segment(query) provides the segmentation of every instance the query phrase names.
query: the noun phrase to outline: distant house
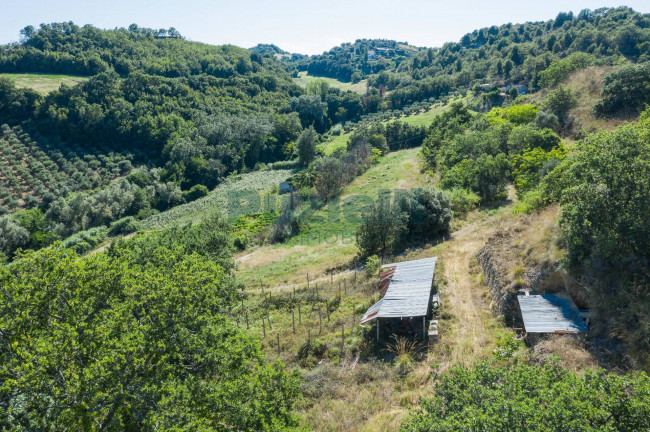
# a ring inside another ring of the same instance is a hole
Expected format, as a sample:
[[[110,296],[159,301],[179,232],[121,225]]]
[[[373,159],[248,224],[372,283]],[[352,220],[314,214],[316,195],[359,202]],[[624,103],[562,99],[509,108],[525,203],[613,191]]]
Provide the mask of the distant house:
[[[433,308],[437,308],[440,303],[438,296],[433,293],[433,281],[437,257],[423,259],[383,265],[382,268],[386,270],[381,273],[379,285],[381,296],[379,300],[367,310],[359,324],[373,323],[376,329],[377,341],[383,336],[394,334],[405,336],[417,336],[421,335],[424,340],[427,336],[427,319]],[[437,337],[437,321],[435,332]]]

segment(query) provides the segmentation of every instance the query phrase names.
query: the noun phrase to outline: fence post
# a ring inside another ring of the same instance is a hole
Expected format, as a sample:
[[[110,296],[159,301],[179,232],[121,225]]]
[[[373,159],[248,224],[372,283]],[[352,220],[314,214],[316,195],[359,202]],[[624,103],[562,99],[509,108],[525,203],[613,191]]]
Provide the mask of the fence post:
[[[299,325],[301,325],[301,302],[298,302],[299,321]]]
[[[341,282],[339,282],[338,287],[338,293],[340,299],[341,296]]]
[[[292,331],[295,335],[295,307],[292,307]]]
[[[278,331],[277,336],[277,342],[278,354],[278,358],[280,355],[280,336]]]
[[[344,282],[344,292],[346,296],[347,294],[347,285],[346,280],[342,281]]]
[[[262,318],[263,326],[263,336],[265,339],[266,335],[266,324],[264,318]]]
[[[262,279],[260,279],[260,284],[262,292],[263,297],[264,295],[264,287],[262,281]]]
[[[341,338],[342,336],[341,349],[341,357],[343,357],[344,349],[344,338],[345,340],[344,331],[344,324],[341,324],[342,329]]]
[[[323,333],[322,332],[322,320],[321,309],[319,306],[318,310],[319,322],[319,334]]]
[[[325,300],[325,307],[326,311],[327,321],[330,322],[330,315],[328,303],[326,298]]]
[[[307,272],[307,288],[309,291],[309,275]]]
[[[249,328],[249,322],[248,315],[248,311],[246,308],[245,313],[246,325],[247,331]]]
[[[272,330],[272,324],[270,319],[270,315],[267,314],[267,318],[269,325],[269,329]]]

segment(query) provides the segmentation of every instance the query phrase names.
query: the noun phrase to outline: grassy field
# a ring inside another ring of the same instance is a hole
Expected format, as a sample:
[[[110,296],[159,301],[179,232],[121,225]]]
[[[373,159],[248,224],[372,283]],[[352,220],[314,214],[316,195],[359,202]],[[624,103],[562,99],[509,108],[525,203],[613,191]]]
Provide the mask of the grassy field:
[[[258,213],[269,210],[274,205],[279,207],[281,201],[278,191],[278,185],[292,175],[293,170],[270,170],[253,172],[230,177],[206,196],[190,203],[184,204],[146,218],[141,222],[144,230],[160,230],[175,224],[199,220],[213,213],[229,214],[234,212],[238,213]],[[234,206],[238,207],[242,211],[237,211]]]
[[[294,79],[295,82],[302,87],[306,87],[309,82],[316,80],[322,80],[327,82],[330,86],[330,87],[337,88],[344,91],[351,91],[361,95],[366,94],[367,80],[362,80],[356,83],[347,82],[343,82],[333,78],[308,75],[306,71],[299,72],[299,77]]]
[[[435,103],[429,109],[409,116],[403,116],[398,119],[387,120],[382,123],[387,123],[395,120],[399,120],[414,126],[428,126],[436,116],[444,112],[449,108],[449,104]],[[345,148],[351,133],[343,133],[325,142],[320,145],[321,150],[325,155],[329,155],[341,148]],[[454,100],[451,102],[466,101],[468,97]]]
[[[360,219],[359,211],[363,208],[360,196],[376,199],[379,189],[408,189],[430,183],[430,178],[419,170],[419,149],[410,149],[387,154],[381,161],[355,180],[344,189],[340,199],[341,206],[331,205],[308,214],[305,218],[301,233],[284,244],[267,245],[246,252],[236,257],[239,268],[237,276],[243,282],[251,286],[257,286],[260,279],[271,285],[277,285],[303,282],[306,273],[321,273],[329,269],[349,264],[358,250],[354,242],[354,231]],[[329,207],[343,209],[335,213]]]
[[[88,79],[88,77],[80,76],[49,74],[43,74],[21,73],[17,74],[4,73],[0,74],[0,78],[8,78],[12,80],[18,88],[31,88],[42,94],[47,94],[52,91],[58,89],[63,84],[71,86],[75,85]]]

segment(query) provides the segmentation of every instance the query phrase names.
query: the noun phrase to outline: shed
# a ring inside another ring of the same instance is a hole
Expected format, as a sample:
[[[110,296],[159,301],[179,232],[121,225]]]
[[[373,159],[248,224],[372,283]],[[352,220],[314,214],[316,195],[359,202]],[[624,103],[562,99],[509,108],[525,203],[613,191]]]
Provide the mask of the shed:
[[[526,333],[578,333],[587,331],[587,326],[583,320],[579,310],[573,301],[569,298],[562,297],[555,295],[543,294],[541,295],[522,295],[517,297]]]
[[[377,320],[377,337],[379,340],[379,319],[395,319],[399,320],[417,318],[421,317],[423,337],[426,337],[426,317],[431,309],[433,280],[437,257],[428,258],[382,265],[382,268],[387,270],[380,276],[381,299],[367,310],[359,324],[362,324]]]

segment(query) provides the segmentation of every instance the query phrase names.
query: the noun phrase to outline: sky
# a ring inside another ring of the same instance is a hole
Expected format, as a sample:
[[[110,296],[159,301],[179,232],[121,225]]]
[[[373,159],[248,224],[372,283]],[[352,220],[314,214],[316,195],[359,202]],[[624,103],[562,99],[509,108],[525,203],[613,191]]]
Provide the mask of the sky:
[[[458,41],[465,33],[487,26],[530,21],[543,21],[553,18],[561,11],[572,11],[576,13],[585,8],[615,7],[621,4],[597,0],[428,0],[331,0],[327,1],[291,0],[231,0],[227,1],[207,0],[115,0],[107,1],[85,0],[5,0],[0,17],[0,44],[19,40],[19,31],[26,26],[53,22],[72,21],[78,25],[90,24],[102,28],[128,27],[133,22],[143,27],[160,28],[174,27],[189,40],[215,44],[232,44],[248,48],[259,43],[272,43],[289,52],[308,54],[318,54],[344,42],[351,42],[360,38],[379,38],[392,39],[418,46],[435,47],[449,41]],[[650,0],[627,0],[625,4],[640,12],[650,13]]]

